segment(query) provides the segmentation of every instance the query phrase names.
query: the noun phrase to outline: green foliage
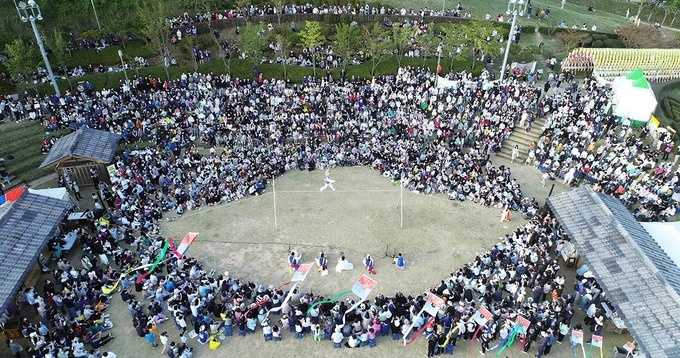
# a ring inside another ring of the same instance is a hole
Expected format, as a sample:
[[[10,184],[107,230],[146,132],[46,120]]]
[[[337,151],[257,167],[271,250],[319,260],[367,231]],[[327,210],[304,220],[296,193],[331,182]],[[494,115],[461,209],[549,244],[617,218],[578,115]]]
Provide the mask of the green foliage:
[[[246,55],[250,59],[256,64],[259,64],[262,60],[265,43],[263,35],[263,26],[260,24],[254,24],[248,23],[241,31],[239,39],[239,47]]]
[[[322,45],[325,41],[325,37],[320,23],[316,21],[305,21],[305,25],[300,31],[299,36],[301,42],[305,48],[312,50],[318,46]]]
[[[9,74],[16,80],[20,79],[36,70],[36,68],[40,62],[39,60],[38,53],[34,46],[27,45],[22,39],[16,39],[15,40],[5,45],[5,52],[8,58],[5,65]]]
[[[333,51],[341,58],[342,62],[343,70],[345,70],[348,63],[352,57],[358,52],[361,35],[359,28],[355,25],[342,23],[337,25],[336,26],[336,34],[333,43]]]
[[[48,44],[51,51],[51,62],[56,66],[64,66],[66,63],[66,47],[67,45],[62,32],[58,30],[54,30],[51,37],[48,38]]]
[[[398,63],[401,63],[404,53],[408,47],[412,36],[414,36],[415,32],[413,28],[404,26],[393,25],[391,28],[390,41],[390,49],[396,52],[397,58]]]
[[[137,14],[140,24],[140,30],[145,37],[148,45],[163,57],[167,50],[167,43],[169,30],[164,21],[167,14],[163,0],[148,0],[140,2],[137,8]]]
[[[375,75],[375,71],[377,67],[388,53],[390,46],[390,41],[388,33],[382,25],[376,22],[369,26],[365,26],[363,29],[363,38],[364,50],[370,59],[371,63],[371,76]]]
[[[321,45],[325,42],[325,37],[320,23],[316,21],[306,21],[304,26],[301,30],[299,36],[300,40],[304,47],[308,49],[311,53],[313,61],[313,72],[316,76],[316,61],[318,55],[315,48]]]

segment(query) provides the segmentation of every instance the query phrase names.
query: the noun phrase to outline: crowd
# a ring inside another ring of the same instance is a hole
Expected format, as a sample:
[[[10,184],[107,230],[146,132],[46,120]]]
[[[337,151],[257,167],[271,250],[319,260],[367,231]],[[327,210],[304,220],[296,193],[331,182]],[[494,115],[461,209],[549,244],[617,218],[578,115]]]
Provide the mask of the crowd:
[[[233,9],[215,10],[210,13],[200,13],[193,15],[186,12],[180,16],[166,18],[166,23],[170,28],[173,39],[180,42],[182,37],[188,35],[196,36],[199,24],[211,21],[228,21],[239,18],[249,18],[282,15],[300,15],[304,14],[311,15],[362,15],[366,16],[387,15],[430,17],[446,16],[451,17],[471,17],[471,13],[458,2],[455,8],[444,10],[437,10],[425,8],[419,9],[396,9],[382,6],[380,7],[368,4],[360,5],[335,5],[289,4],[282,7],[279,15],[277,6],[263,4],[259,6],[251,5],[242,9]]]
[[[569,127],[582,121],[561,121],[566,104],[574,102],[573,116],[599,113],[601,102],[606,102],[607,91],[587,80],[585,94],[550,95],[541,101],[542,89],[512,79],[501,83],[463,73],[447,76],[457,84],[443,89],[432,74],[420,69],[401,69],[397,74],[366,81],[324,79],[295,84],[272,80],[244,81],[221,75],[185,74],[175,82],[141,77],[117,89],[68,93],[61,97],[2,99],[1,115],[17,119],[44,119],[47,128],[88,126],[121,133],[126,141],[143,139],[154,144],[146,149],[124,152],[116,161],[111,185],[98,182],[99,194],[94,196],[96,220],[82,234],[85,255],[79,268],[60,260],[53,274],[55,284],[25,293],[26,302],[36,309],[43,323],[22,323],[22,333],[31,338],[32,350],[57,356],[60,349],[81,357],[112,338],[105,333],[111,325],[104,312],[108,298],[100,292],[128,268],[152,262],[165,242],[157,236],[159,219],[169,210],[180,215],[197,207],[235,200],[264,191],[268,180],[290,170],[313,170],[319,167],[369,165],[391,180],[403,180],[408,189],[425,193],[444,192],[453,200],[465,200],[523,211],[532,220],[431,289],[447,303],[430,325],[428,316],[417,316],[426,296],[379,296],[341,319],[352,301],[309,308],[319,297],[297,291],[278,317],[266,313],[281,303],[286,290],[208,272],[194,258],[168,259],[156,272],[139,272],[121,281],[121,297],[126,301],[137,333],[155,347],[159,342],[170,357],[191,357],[193,337],[200,343],[210,343],[217,333],[226,336],[251,333],[261,328],[265,339],[282,339],[285,331],[332,340],[336,347],[374,345],[383,334],[399,339],[411,323],[424,328],[431,354],[453,349],[458,340],[482,340],[482,351],[507,343],[518,314],[532,322],[520,342],[526,351],[534,344],[543,355],[570,330],[575,306],[587,309],[587,323],[596,334],[602,329],[601,292],[591,277],[579,277],[576,296],[564,292],[564,278],[559,273],[557,250],[566,238],[548,212],[538,213],[536,202],[524,198],[508,167],[493,167],[489,160],[516,126],[548,113],[554,139],[568,131],[570,144],[577,145],[595,126]],[[553,141],[536,146],[535,158],[544,165],[549,155],[566,151],[551,150]],[[160,327],[172,320],[182,335],[179,342],[170,342]],[[492,313],[493,320],[482,326],[476,313],[482,305]],[[203,155],[195,145],[200,142],[211,149]],[[553,174],[563,167],[552,163],[546,166]]]
[[[76,67],[61,66],[53,69],[54,74],[58,77],[61,75],[75,78],[85,76],[86,74],[93,73],[122,72],[126,70],[132,70],[137,68],[141,68],[149,66],[148,61],[142,57],[136,56],[130,62],[123,64],[109,65],[93,64],[74,66]],[[35,72],[30,75],[33,84],[37,84],[46,83],[50,81],[46,68],[40,67]]]
[[[594,189],[620,198],[633,212],[638,219],[644,221],[664,221],[675,215],[680,197],[680,172],[671,170],[672,163],[670,155],[675,149],[670,133],[663,133],[654,139],[648,127],[635,129],[609,113],[611,87],[592,79],[586,79],[580,87],[574,78],[555,77],[547,83],[545,88],[565,86],[565,91],[556,91],[544,98],[539,106],[539,115],[547,115],[546,127],[541,138],[530,151],[530,161],[534,159],[540,170],[553,178],[562,178],[566,184],[591,183]]]

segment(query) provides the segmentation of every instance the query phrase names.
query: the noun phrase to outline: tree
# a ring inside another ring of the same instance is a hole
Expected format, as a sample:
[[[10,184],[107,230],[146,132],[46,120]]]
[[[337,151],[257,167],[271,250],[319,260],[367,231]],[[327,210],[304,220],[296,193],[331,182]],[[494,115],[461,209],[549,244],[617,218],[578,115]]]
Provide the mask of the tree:
[[[401,67],[401,62],[403,58],[404,53],[408,47],[412,36],[414,35],[414,31],[412,27],[401,26],[397,25],[393,25],[391,29],[390,44],[390,48],[397,53],[397,58],[398,66]]]
[[[664,4],[663,8],[664,12],[664,16],[661,22],[661,25],[664,25],[668,16],[673,13],[673,21],[677,15],[677,12],[680,11],[680,0],[667,0]]]
[[[382,61],[387,54],[389,49],[389,38],[387,32],[380,23],[376,22],[372,26],[368,27],[369,26],[364,27],[363,32],[364,37],[363,42],[366,54],[371,58],[371,75],[374,76],[376,68]]]
[[[51,51],[51,55],[52,61],[56,66],[60,66],[64,68],[66,64],[66,53],[67,47],[66,42],[63,35],[63,32],[55,29],[52,36],[49,39],[49,47]]]
[[[487,38],[490,38],[494,29],[493,25],[481,22],[471,22],[466,25],[467,29],[465,31],[468,37],[469,44],[472,49],[472,67],[474,70],[476,57],[475,55],[475,51],[480,54],[480,58],[483,60],[486,55],[494,56],[499,55],[501,51],[497,43],[493,41],[488,41]]]
[[[222,54],[221,58],[225,68],[226,72],[231,75],[231,54],[227,52],[225,48],[220,44],[219,39],[219,32],[213,29],[213,20],[212,16],[208,16],[207,20],[207,24],[211,39],[212,39],[217,49],[221,50]],[[196,6],[204,13],[211,13],[211,0],[197,0],[198,2]]]
[[[16,39],[5,45],[5,52],[7,55],[7,60],[5,65],[9,73],[15,81],[22,81],[26,76],[35,71],[40,62],[38,54],[34,46],[29,46],[20,39]]]
[[[251,24],[247,23],[244,27],[239,38],[239,45],[241,49],[246,55],[246,56],[252,60],[254,65],[259,65],[263,57],[263,50],[265,44],[263,34],[263,26],[260,24]]]
[[[283,7],[286,3],[286,0],[273,0],[273,3],[275,7],[277,16],[277,22],[280,26],[281,22],[281,18],[283,9]]]
[[[316,48],[324,43],[326,39],[322,29],[320,23],[316,21],[305,21],[305,25],[301,30],[299,34],[300,39],[302,44],[309,52],[312,58],[313,64],[313,75],[316,76],[316,61],[317,53]]]
[[[358,51],[358,46],[361,35],[358,27],[354,25],[343,23],[336,25],[336,34],[335,39],[333,42],[333,48],[335,53],[341,58],[342,64],[342,72],[345,73],[347,64]]]
[[[286,35],[278,33],[274,35],[274,39],[276,46],[276,51],[279,56],[283,59],[283,65],[284,77],[286,80],[288,79],[287,74],[287,58],[288,51],[290,47],[290,41]]]
[[[245,11],[245,20],[246,24],[248,23],[249,15],[249,8],[251,4],[251,0],[236,0],[235,5],[236,3],[236,9],[239,11]]]
[[[166,63],[168,56],[169,58],[168,43],[169,31],[165,21],[166,15],[166,11],[164,5],[163,0],[150,0],[143,1],[138,4],[137,12],[140,24],[140,30],[145,37],[148,46],[159,53],[161,59]],[[169,74],[166,66],[164,66],[167,78],[169,78]]]
[[[453,23],[445,25],[442,30],[443,34],[443,38],[442,41],[443,45],[443,49],[447,51],[449,55],[449,70],[452,71],[453,61],[453,57],[458,53],[458,49],[466,47],[468,45],[465,31],[461,31],[461,25]]]

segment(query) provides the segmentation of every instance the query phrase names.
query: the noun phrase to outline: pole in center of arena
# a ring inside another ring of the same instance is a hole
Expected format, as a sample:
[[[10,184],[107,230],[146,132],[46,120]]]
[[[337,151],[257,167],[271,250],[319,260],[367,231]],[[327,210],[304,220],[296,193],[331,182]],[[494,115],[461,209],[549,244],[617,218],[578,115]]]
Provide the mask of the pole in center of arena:
[[[400,228],[403,229],[404,211],[403,192],[403,182],[404,181],[400,180]]]
[[[277,212],[276,195],[275,178],[272,178],[273,199],[274,221],[274,230],[276,233],[278,229],[277,222]]]

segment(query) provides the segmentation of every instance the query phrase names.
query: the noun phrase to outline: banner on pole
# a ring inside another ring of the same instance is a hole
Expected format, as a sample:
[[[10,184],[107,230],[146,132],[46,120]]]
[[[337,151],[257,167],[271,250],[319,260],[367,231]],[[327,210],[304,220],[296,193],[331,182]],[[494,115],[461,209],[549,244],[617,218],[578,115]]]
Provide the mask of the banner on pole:
[[[377,284],[377,281],[371,278],[364,274],[361,274],[358,281],[354,284],[352,288],[352,292],[363,300],[365,300],[368,296],[372,290]]]
[[[523,334],[526,334],[530,325],[531,324],[529,320],[524,317],[520,315],[518,315],[515,322],[523,328]]]
[[[483,326],[488,322],[493,320],[493,316],[489,310],[485,307],[481,306],[479,310],[474,314],[473,319],[478,325]]]
[[[445,301],[441,298],[434,294],[430,292],[428,292],[425,305],[424,310],[432,316],[435,317],[441,308],[445,305]]]
[[[583,332],[584,331],[580,330],[573,329],[571,333],[571,340],[573,344],[583,344]]]
[[[300,282],[304,281],[307,275],[311,270],[313,263],[306,263],[304,264],[300,264],[296,270],[295,270],[291,279],[292,282]]]
[[[177,248],[176,252],[175,254],[179,253],[181,255],[177,257],[179,257],[183,256],[186,252],[191,244],[196,240],[199,234],[200,233],[194,232],[188,232],[184,237]]]
[[[596,347],[602,348],[603,346],[603,336],[596,335],[592,335],[591,340],[591,344]]]

